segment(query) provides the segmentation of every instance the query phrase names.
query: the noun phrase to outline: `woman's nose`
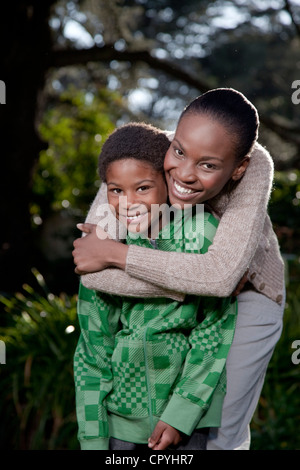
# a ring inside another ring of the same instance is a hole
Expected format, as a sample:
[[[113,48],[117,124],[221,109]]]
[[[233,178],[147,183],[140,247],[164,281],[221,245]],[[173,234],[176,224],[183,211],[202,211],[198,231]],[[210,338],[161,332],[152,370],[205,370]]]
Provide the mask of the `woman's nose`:
[[[177,176],[182,182],[191,183],[192,183],[196,181],[196,177],[194,169],[194,167],[186,162],[182,162],[182,163],[177,169]]]

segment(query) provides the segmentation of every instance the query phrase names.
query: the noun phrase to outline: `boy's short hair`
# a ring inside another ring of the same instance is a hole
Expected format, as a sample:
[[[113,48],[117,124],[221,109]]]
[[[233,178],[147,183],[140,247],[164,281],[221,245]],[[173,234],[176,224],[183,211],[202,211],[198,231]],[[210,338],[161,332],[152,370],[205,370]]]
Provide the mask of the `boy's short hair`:
[[[163,166],[165,155],[170,145],[170,141],[163,131],[149,124],[134,122],[121,126],[113,131],[103,145],[99,158],[98,167],[99,175],[103,182],[106,182],[106,174],[108,166],[113,162],[124,159],[131,158],[151,164],[155,170],[163,172]]]

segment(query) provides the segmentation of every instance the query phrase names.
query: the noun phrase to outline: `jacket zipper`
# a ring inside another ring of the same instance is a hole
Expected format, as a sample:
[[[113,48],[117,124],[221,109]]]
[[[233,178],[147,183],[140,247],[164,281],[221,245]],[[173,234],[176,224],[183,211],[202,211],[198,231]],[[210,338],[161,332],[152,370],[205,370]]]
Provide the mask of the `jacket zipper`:
[[[148,398],[149,416],[150,425],[151,433],[153,432],[154,428],[154,423],[152,406],[151,391],[151,384],[150,380],[149,369],[147,353],[147,331],[149,327],[149,323],[145,330],[143,340],[144,355],[145,367],[146,378],[147,394]],[[158,248],[156,239],[149,239],[153,249],[157,249]]]

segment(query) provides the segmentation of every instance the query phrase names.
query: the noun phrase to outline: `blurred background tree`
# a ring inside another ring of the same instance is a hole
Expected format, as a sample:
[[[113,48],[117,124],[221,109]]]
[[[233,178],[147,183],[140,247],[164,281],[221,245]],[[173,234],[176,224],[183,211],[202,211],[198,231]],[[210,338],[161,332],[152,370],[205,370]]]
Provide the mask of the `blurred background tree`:
[[[243,92],[257,106],[261,119],[260,142],[268,148],[275,161],[276,177],[269,210],[287,263],[289,279],[288,318],[296,328],[287,330],[284,351],[287,363],[292,352],[285,349],[299,333],[299,309],[297,286],[299,282],[300,140],[300,105],[292,97],[300,77],[300,9],[298,0],[235,0],[231,1],[185,0],[109,0],[16,0],[3,4],[0,20],[1,53],[0,78],[6,85],[6,105],[0,107],[3,175],[0,187],[0,214],[2,222],[0,237],[0,290],[4,295],[6,312],[1,317],[1,324],[21,330],[25,318],[16,316],[16,310],[25,311],[28,288],[22,305],[15,301],[13,295],[25,283],[32,285],[42,298],[27,301],[35,305],[37,313],[42,310],[44,292],[32,271],[33,266],[42,273],[52,294],[60,300],[61,292],[66,292],[73,306],[78,284],[71,255],[73,239],[77,236],[76,222],[83,220],[100,184],[96,168],[101,145],[114,127],[130,120],[143,120],[172,131],[183,107],[196,96],[210,88],[231,86]],[[271,422],[264,409],[259,408],[255,426],[259,436],[265,424]],[[291,394],[295,383],[293,373],[288,379],[285,372],[286,388],[277,392]],[[274,442],[262,445],[284,447],[284,428]],[[18,351],[18,341],[11,342],[14,354],[24,356],[24,350]],[[25,445],[46,446],[44,436],[40,442],[37,438]],[[45,408],[45,426],[55,411]],[[15,386],[21,378],[16,364]],[[299,416],[294,404],[288,413]],[[39,417],[26,421],[21,423],[38,423]],[[27,369],[33,354],[28,350]],[[293,439],[286,447],[300,445]],[[23,327],[27,334],[32,335],[34,330]],[[19,417],[22,405],[16,400]],[[43,322],[44,316],[39,314],[39,321]],[[63,329],[61,344],[65,342]]]
[[[1,42],[3,50],[0,73],[7,86],[7,104],[1,107],[0,120],[3,144],[2,158],[5,176],[2,180],[0,212],[3,223],[0,246],[0,283],[2,290],[12,292],[29,279],[32,264],[36,265],[48,276],[57,279],[58,289],[71,289],[76,277],[65,276],[70,267],[70,243],[61,260],[61,250],[54,263],[62,274],[59,280],[54,266],[42,249],[44,237],[48,237],[47,220],[55,216],[50,225],[67,225],[66,220],[71,213],[83,218],[93,195],[92,171],[96,180],[96,160],[103,140],[114,126],[133,118],[147,120],[168,129],[174,129],[180,110],[199,93],[216,86],[232,86],[245,93],[258,107],[262,122],[260,140],[269,149],[275,160],[277,170],[299,169],[300,123],[300,107],[292,103],[292,83],[299,78],[299,6],[297,1],[221,1],[113,0],[109,2],[90,0],[58,1],[16,0],[5,5],[1,20]],[[299,199],[294,195],[295,202],[287,205],[292,213]],[[68,239],[64,230],[62,234],[52,233],[55,238]],[[64,213],[64,223],[59,224]],[[51,260],[57,256],[52,251]]]

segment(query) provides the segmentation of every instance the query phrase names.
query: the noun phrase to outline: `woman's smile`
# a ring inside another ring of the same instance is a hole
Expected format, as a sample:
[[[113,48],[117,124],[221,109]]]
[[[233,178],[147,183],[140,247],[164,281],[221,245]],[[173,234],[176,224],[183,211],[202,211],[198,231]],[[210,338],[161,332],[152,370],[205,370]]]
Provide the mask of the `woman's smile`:
[[[173,195],[182,198],[180,199],[188,200],[192,199],[202,191],[195,189],[191,188],[175,179],[174,179],[170,174],[168,184],[169,182],[168,188],[169,186],[169,192],[173,193]]]

